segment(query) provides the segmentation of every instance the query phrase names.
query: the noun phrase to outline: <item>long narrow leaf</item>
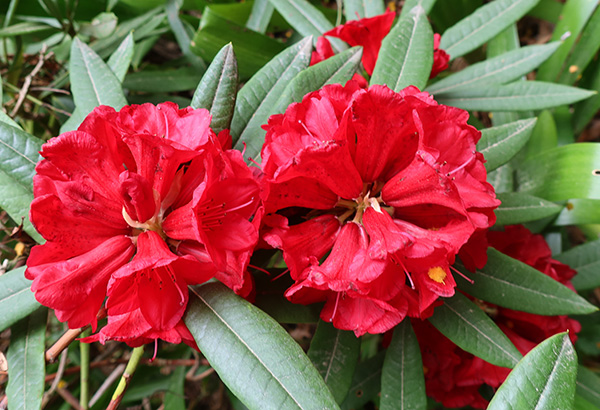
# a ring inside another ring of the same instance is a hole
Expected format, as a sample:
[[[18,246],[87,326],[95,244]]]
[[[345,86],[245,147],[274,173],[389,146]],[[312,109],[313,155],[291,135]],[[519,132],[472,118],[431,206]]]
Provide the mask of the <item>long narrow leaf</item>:
[[[600,408],[600,379],[597,374],[580,364],[578,368],[576,386],[576,392],[598,408]]]
[[[414,85],[421,89],[425,86],[430,74],[433,61],[433,33],[423,8],[416,6],[405,19],[400,19],[387,36],[383,39],[379,55],[370,83],[375,84],[384,84],[397,92],[409,85]]]
[[[265,33],[274,11],[274,7],[272,3],[268,0],[255,0],[253,4],[251,12],[245,27],[260,33]]]
[[[458,276],[456,280],[458,288],[476,298],[511,309],[542,315],[550,315],[584,314],[595,312],[597,308],[568,288],[541,272],[492,248],[487,248],[488,262],[484,268],[473,273],[465,269],[459,262],[454,265],[474,281],[471,284]]]
[[[408,17],[410,13],[413,8],[419,6],[423,8],[425,12],[425,14],[429,14],[431,10],[436,2],[436,0],[406,0],[403,5],[401,10],[400,19]]]
[[[436,309],[433,316],[429,320],[438,330],[464,350],[488,362],[498,366],[512,368],[523,357],[509,339],[487,315],[476,305],[460,293],[456,293],[453,297],[444,299],[444,304]]]
[[[280,409],[339,408],[322,378],[299,346],[280,325],[262,311],[236,295],[222,284],[212,283],[203,286],[192,296],[184,321],[195,339],[200,349],[224,382],[241,401],[251,409],[275,408]]]
[[[3,313],[0,316],[0,331],[4,330],[21,319],[29,315],[41,306],[35,299],[33,292],[31,290],[31,281],[25,279],[24,274],[25,268],[23,267],[11,271],[1,276],[0,277],[0,311]]]
[[[347,21],[360,19],[358,18],[372,17],[383,14],[385,12],[384,3],[382,0],[343,0],[344,15]],[[406,2],[402,9],[406,8]]]
[[[373,357],[358,363],[349,393],[345,400],[341,405],[342,410],[360,409],[367,403],[375,399],[379,394],[381,390],[381,382],[382,366],[385,356],[384,350]]]
[[[572,280],[573,286],[579,291],[593,289],[600,286],[600,275],[597,273],[600,272],[600,240],[596,240],[573,248],[563,253],[553,256],[553,258],[568,265],[577,271],[577,275]]]
[[[518,193],[509,192],[496,195],[501,201],[500,207],[495,210],[496,219],[496,225],[507,225],[520,224],[545,218],[558,214],[563,208],[555,203],[523,193]]]
[[[111,56],[107,62],[108,66],[113,72],[119,81],[123,81],[133,58],[134,50],[134,42],[133,35],[131,32],[123,41]]]
[[[0,170],[9,176],[16,182],[20,184],[29,191],[33,192],[33,177],[35,174],[35,167],[37,163],[41,158],[39,154],[43,142],[39,139],[21,130],[3,122],[0,122]]]
[[[536,117],[522,120],[496,127],[488,128],[481,131],[482,135],[481,139],[477,145],[477,150],[483,154],[486,161],[485,166],[488,172],[493,170],[506,163],[525,146],[537,121]]]

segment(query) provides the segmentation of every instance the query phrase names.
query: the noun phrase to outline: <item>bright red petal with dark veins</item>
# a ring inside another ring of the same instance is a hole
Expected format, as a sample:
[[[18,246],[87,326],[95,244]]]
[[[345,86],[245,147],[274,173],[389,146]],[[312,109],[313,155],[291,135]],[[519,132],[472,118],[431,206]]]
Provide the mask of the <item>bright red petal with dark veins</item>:
[[[106,296],[106,288],[111,274],[130,260],[133,255],[135,248],[130,238],[125,236],[116,236],[107,240],[90,251],[64,261],[58,261],[40,265],[36,265],[35,258],[30,258],[26,272],[26,277],[33,280],[32,289],[36,294],[36,299],[41,303],[56,310],[57,317],[62,321],[68,321],[71,328],[78,328],[96,322],[96,316]]]
[[[333,245],[340,229],[340,224],[336,217],[332,215],[325,215],[314,218],[300,224],[292,226],[288,226],[288,222],[286,218],[278,215],[272,215],[265,219],[265,225],[269,227],[263,235],[264,239],[270,245],[283,251],[283,257],[290,271],[292,278],[297,279],[302,271],[312,263],[317,261],[327,254]]]
[[[338,37],[352,46],[363,46],[363,53],[362,62],[368,74],[371,75],[375,66],[382,40],[389,32],[395,17],[395,12],[389,11],[384,14],[369,18],[364,18],[357,20],[351,20],[323,34],[326,36]]]
[[[351,139],[356,138],[356,145],[355,160],[356,166],[364,182],[384,181],[411,163],[418,147],[418,139],[417,130],[412,122],[412,112],[400,96],[385,86],[372,86],[366,91],[357,94],[352,105],[352,123],[357,136],[347,135]]]
[[[330,209],[334,207],[338,201],[338,196],[327,187],[316,179],[299,177],[280,183],[274,183],[269,185],[269,195],[266,204],[269,207],[267,212],[273,212],[290,207],[299,207],[311,209]]]
[[[145,222],[154,216],[157,211],[157,206],[152,187],[149,182],[139,175],[125,170],[120,176],[121,188],[120,192],[122,196],[125,209],[130,218],[139,222]]]

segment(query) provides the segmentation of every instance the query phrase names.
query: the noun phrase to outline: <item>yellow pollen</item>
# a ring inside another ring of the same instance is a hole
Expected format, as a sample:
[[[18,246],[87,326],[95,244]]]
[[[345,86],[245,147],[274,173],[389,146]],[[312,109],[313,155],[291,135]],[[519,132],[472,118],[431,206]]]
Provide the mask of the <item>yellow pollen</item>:
[[[19,242],[15,245],[14,249],[17,256],[22,256],[25,250],[25,245],[21,242]]]
[[[428,272],[428,276],[434,281],[438,283],[441,283],[445,285],[444,279],[445,279],[447,275],[445,270],[441,267],[437,266],[437,267],[430,268]]]

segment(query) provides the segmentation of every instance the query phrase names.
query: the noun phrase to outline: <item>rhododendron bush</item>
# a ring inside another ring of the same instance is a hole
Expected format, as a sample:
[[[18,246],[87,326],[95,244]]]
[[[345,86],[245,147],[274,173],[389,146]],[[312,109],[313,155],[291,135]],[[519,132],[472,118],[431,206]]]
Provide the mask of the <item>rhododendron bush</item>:
[[[381,1],[255,0],[237,3],[166,0],[83,2],[68,0],[10,0],[3,11],[0,51],[3,108],[0,112],[0,198],[3,260],[0,274],[0,409],[124,408],[205,409],[600,409],[599,347],[600,261],[599,35],[600,7],[592,0],[427,0]]]

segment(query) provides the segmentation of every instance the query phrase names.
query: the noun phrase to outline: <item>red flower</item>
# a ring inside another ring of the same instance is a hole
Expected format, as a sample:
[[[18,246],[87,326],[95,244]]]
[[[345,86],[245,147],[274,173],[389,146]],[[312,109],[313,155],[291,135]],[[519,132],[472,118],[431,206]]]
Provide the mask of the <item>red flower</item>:
[[[482,155],[474,150],[481,133],[466,123],[469,114],[456,108],[438,105],[429,95],[410,87],[397,94],[385,86],[373,86],[365,90],[352,80],[346,86],[332,85],[307,95],[301,103],[291,105],[284,114],[272,116],[269,120],[262,156],[267,192],[264,238],[270,245],[283,250],[284,258],[296,283],[285,294],[291,301],[305,304],[320,300],[327,302],[320,316],[339,328],[353,330],[357,334],[385,332],[407,316],[430,315],[432,305],[439,296],[452,296],[455,285],[449,267],[458,251],[476,229],[489,227],[496,221],[492,210],[499,205],[492,188],[486,181]]]
[[[215,276],[239,292],[251,290],[244,280],[248,257],[257,241],[256,226],[249,222],[258,206],[259,185],[237,151],[223,151],[222,146],[228,143],[228,131],[216,136],[209,126],[211,118],[207,110],[179,109],[172,103],[124,107],[119,113],[108,107],[97,107],[76,131],[63,134],[44,145],[41,154],[45,158],[36,168],[31,219],[47,243],[33,248],[25,276],[33,280],[32,288],[39,302],[56,310],[57,318],[75,328],[96,323],[96,315],[107,295],[108,325],[90,339],[102,340],[115,339],[138,345],[157,338],[194,343],[181,320],[187,301],[187,285],[202,283]],[[236,265],[229,260],[240,260]]]
[[[450,57],[444,50],[439,48],[441,37],[438,33],[434,33],[434,45],[433,64],[432,68],[429,79],[435,78],[441,71],[447,70]]]
[[[428,323],[414,320],[413,324],[421,349],[424,364],[427,394],[448,407],[461,407],[469,405],[475,408],[485,409],[488,403],[479,393],[481,386],[486,384],[494,388],[500,387],[511,370],[493,365],[469,353],[465,352],[444,336]],[[552,335],[568,330],[571,340],[574,344],[581,327],[577,321],[565,316],[545,316],[516,311],[480,302],[482,308],[491,315],[495,322],[515,345],[524,356],[538,344]],[[550,249],[542,236],[533,234],[523,226],[506,226],[504,231],[489,231],[488,236],[490,246],[535,268],[572,289],[570,279],[577,273],[566,265],[552,259]]]

